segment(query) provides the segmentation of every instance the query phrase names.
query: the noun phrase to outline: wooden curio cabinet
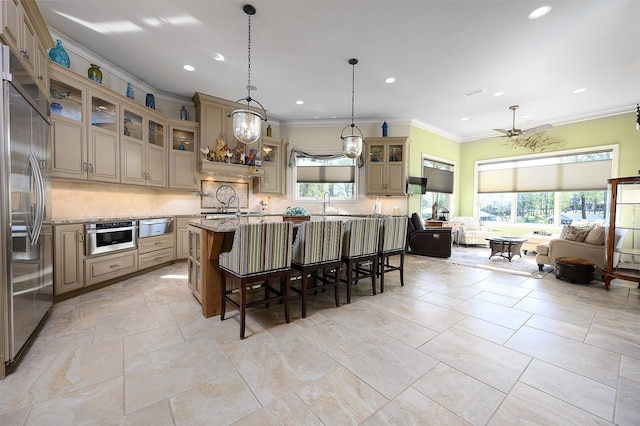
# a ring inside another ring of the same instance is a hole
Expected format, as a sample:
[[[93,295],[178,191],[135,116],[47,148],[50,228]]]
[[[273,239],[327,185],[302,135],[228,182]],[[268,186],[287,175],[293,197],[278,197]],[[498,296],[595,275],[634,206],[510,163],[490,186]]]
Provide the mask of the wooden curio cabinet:
[[[607,226],[605,243],[606,247],[606,266],[603,272],[607,291],[613,278],[640,283],[640,176],[632,177],[614,178],[608,180],[608,201],[606,214]]]

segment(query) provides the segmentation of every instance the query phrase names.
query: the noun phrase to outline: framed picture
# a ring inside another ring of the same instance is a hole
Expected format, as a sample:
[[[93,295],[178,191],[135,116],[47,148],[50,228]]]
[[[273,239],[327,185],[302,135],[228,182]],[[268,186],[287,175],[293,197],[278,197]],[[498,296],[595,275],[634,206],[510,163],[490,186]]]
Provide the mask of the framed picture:
[[[232,194],[240,198],[240,208],[248,208],[249,192],[249,183],[245,182],[236,183],[232,182],[217,181],[201,180],[201,190],[203,194],[201,197],[201,208],[206,209],[216,208],[221,207],[224,202],[225,207],[228,207],[227,203]],[[236,207],[236,201],[232,201],[231,207]]]

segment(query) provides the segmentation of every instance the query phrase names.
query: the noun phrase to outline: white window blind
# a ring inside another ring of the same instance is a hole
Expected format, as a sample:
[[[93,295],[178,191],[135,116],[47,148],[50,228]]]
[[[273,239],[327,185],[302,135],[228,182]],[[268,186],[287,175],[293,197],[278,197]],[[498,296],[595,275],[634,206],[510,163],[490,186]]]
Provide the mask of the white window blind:
[[[525,162],[515,161],[504,163],[487,164],[481,165],[478,174],[478,193],[532,192],[579,191],[606,190],[607,186],[607,180],[612,176],[612,160],[608,159],[565,163],[560,162],[552,164],[538,164],[534,161]]]
[[[297,166],[297,183],[351,183],[355,182],[355,166]]]

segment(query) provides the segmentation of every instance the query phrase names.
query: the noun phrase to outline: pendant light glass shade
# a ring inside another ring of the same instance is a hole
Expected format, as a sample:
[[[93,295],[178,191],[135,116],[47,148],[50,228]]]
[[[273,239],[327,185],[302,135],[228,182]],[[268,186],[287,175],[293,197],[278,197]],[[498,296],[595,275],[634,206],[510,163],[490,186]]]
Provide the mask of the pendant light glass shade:
[[[261,121],[267,121],[266,111],[262,105],[256,100],[251,98],[251,90],[257,90],[251,83],[251,16],[256,13],[256,9],[251,5],[248,4],[243,6],[243,10],[248,16],[248,75],[247,94],[246,98],[240,99],[231,105],[227,116],[232,118],[233,123],[232,128],[234,136],[240,143],[249,144],[256,142],[261,136]],[[249,109],[252,101],[256,103],[262,110],[262,115]],[[231,111],[235,105],[242,101],[246,101],[246,108],[241,108]]]
[[[354,123],[354,109],[355,87],[355,65],[359,61],[356,59],[350,59],[348,63],[352,65],[352,97],[351,124],[344,127],[340,136],[343,142],[343,154],[349,158],[355,158],[361,155],[363,146],[364,139],[361,131]],[[344,131],[350,127],[351,131],[350,135],[344,136]],[[359,135],[355,133],[356,128]]]
[[[353,125],[351,135],[345,136],[341,134],[341,138],[343,142],[343,152],[346,157],[351,158],[356,158],[361,155],[363,146],[363,137],[360,130],[357,126]],[[361,135],[355,135],[353,130],[357,128]],[[345,129],[352,126],[345,126]],[[344,134],[344,128],[343,131]]]
[[[263,118],[261,115],[252,111],[244,109],[239,109],[232,112],[233,124],[233,134],[240,143],[249,144],[256,142],[260,138],[261,132],[261,122]]]

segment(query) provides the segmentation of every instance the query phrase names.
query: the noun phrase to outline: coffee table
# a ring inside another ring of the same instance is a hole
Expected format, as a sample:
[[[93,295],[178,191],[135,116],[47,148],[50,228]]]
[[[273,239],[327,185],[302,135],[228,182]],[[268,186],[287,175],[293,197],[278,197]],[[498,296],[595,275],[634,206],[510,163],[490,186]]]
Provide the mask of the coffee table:
[[[511,262],[512,257],[516,255],[522,256],[521,251],[522,246],[527,240],[527,238],[507,236],[502,236],[498,237],[486,238],[489,243],[491,253],[489,259],[495,255],[508,259]]]

